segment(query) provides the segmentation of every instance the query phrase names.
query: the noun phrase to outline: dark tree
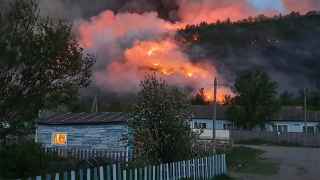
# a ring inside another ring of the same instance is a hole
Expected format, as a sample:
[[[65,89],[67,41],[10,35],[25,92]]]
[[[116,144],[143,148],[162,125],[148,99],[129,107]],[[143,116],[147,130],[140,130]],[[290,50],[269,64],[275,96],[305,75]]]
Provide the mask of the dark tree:
[[[186,95],[178,89],[174,87],[168,86],[164,80],[158,78],[154,75],[149,75],[145,80],[141,82],[141,90],[138,95],[137,103],[135,106],[133,111],[130,116],[131,118],[130,125],[134,132],[135,148],[139,157],[144,159],[148,163],[155,163],[166,162],[188,158],[191,154],[191,150],[193,135],[189,125],[191,117],[189,106],[190,106]]]
[[[227,113],[230,119],[235,121],[238,126],[247,129],[251,129],[259,125],[261,125],[269,118],[277,112],[279,108],[279,104],[277,98],[277,83],[271,80],[266,73],[261,71],[256,70],[254,71],[248,71],[241,74],[236,80],[235,84],[235,88],[237,95],[234,97],[232,99]]]
[[[288,106],[297,105],[297,97],[293,96],[295,95],[287,91],[283,91],[285,92],[281,93],[279,99],[280,97],[279,101],[280,99],[280,104],[283,106]]]
[[[204,93],[204,88],[201,88],[197,93],[192,99],[191,101],[192,105],[206,105],[210,103],[206,100],[205,91]]]
[[[13,0],[5,11],[0,11],[0,134],[2,142],[5,142],[6,138],[9,134],[13,135],[23,133],[31,127],[35,118],[41,110],[54,108],[59,104],[67,104],[78,96],[78,88],[88,86],[91,73],[89,68],[95,63],[92,56],[85,54],[72,33],[72,27],[67,23],[60,20],[40,17],[39,14],[38,3],[34,0]]]

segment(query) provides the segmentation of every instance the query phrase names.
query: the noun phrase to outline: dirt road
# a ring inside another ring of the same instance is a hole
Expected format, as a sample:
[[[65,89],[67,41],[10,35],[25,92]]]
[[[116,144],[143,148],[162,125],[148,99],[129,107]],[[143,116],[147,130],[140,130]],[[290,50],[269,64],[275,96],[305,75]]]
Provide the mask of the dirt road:
[[[279,163],[280,167],[279,171],[277,174],[270,176],[262,176],[247,174],[242,174],[238,176],[240,180],[320,180],[320,148],[309,148],[291,147],[269,146],[246,146],[253,148],[260,149],[266,152],[263,156],[263,158],[271,159],[273,161]]]

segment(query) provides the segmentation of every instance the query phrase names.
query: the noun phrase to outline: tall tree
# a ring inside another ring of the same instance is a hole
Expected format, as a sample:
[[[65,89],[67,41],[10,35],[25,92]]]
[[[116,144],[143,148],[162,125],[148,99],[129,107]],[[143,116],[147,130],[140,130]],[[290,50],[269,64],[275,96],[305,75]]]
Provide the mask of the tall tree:
[[[253,71],[247,71],[243,73],[237,78],[234,86],[237,94],[236,96],[232,98],[229,104],[229,108],[227,113],[230,119],[235,121],[238,126],[247,129],[251,129],[257,126],[262,125],[264,121],[271,117],[279,109],[277,95],[277,83],[271,80],[268,75],[264,72],[257,70]]]
[[[130,125],[134,133],[135,147],[139,156],[145,159],[145,162],[154,163],[166,162],[176,160],[180,160],[186,158],[191,154],[191,150],[193,135],[189,125],[189,123],[191,116],[189,107],[190,105],[187,96],[178,89],[167,85],[165,81],[153,75],[148,75],[141,83],[141,90],[138,94],[137,104],[135,106],[133,111],[130,116],[131,118]]]
[[[5,11],[0,11],[0,135],[3,143],[8,134],[24,133],[28,126],[32,125],[40,110],[56,107],[57,104],[66,104],[72,99],[77,96],[78,88],[88,86],[91,73],[90,68],[94,62],[93,57],[85,53],[80,46],[72,33],[72,27],[67,23],[60,20],[45,18],[40,16],[37,1],[33,0],[13,0]]]

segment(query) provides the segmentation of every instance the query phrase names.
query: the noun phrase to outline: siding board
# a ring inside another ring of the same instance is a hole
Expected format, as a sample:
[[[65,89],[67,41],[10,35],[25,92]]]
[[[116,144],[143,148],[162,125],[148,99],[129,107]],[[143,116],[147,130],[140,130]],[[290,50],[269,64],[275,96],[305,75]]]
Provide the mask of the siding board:
[[[127,125],[117,124],[107,124],[103,125],[98,125],[38,125],[38,141],[42,144],[47,147],[68,147],[92,149],[102,149],[112,151],[125,151],[127,147],[127,143],[126,136],[128,131],[127,129]],[[53,145],[51,141],[52,141],[52,135],[58,132],[62,132],[67,133],[67,145]]]

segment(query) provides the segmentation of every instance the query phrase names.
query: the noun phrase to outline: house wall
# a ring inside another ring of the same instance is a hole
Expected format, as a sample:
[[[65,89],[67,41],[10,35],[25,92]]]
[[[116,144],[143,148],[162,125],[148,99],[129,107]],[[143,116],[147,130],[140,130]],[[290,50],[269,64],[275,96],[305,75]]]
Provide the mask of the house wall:
[[[302,133],[303,131],[303,127],[306,125],[312,127],[318,127],[316,126],[320,123],[316,122],[306,122],[306,123],[302,121],[297,122],[295,121],[273,121],[273,122],[266,124],[266,129],[271,132],[274,131],[273,128],[274,124],[276,126],[287,126],[287,129],[289,133]]]
[[[91,149],[102,149],[112,151],[123,151],[127,150],[127,136],[128,132],[127,125],[39,125],[37,129],[37,141],[47,147],[69,147]],[[67,145],[54,145],[52,142],[52,138],[56,132],[67,133]]]
[[[270,132],[273,132],[273,125],[280,126],[287,126],[287,131],[291,133],[302,133],[303,131],[303,127],[305,126],[305,122],[301,121],[271,121],[273,122],[266,123],[265,126],[266,130]],[[192,123],[191,125],[192,129],[198,129],[195,127],[195,123],[206,123],[206,129],[213,129],[213,121],[210,119],[192,119]],[[215,123],[215,129],[218,130],[223,130],[224,128],[224,126],[232,125],[232,122],[227,120],[216,120]],[[316,130],[316,128],[320,123],[318,122],[307,122],[307,126],[314,127]]]
[[[208,127],[205,129],[213,129],[213,120],[211,119],[192,119],[192,125],[191,123],[192,129],[196,129],[195,127],[195,123],[206,123],[206,127]],[[223,130],[224,129],[224,125],[233,124],[230,121],[226,120],[216,120],[214,125],[215,129],[219,130]]]

